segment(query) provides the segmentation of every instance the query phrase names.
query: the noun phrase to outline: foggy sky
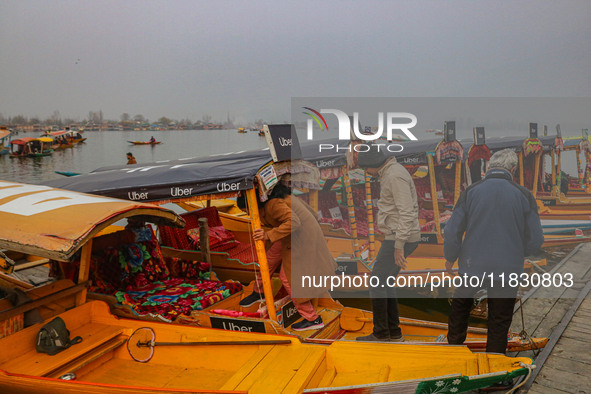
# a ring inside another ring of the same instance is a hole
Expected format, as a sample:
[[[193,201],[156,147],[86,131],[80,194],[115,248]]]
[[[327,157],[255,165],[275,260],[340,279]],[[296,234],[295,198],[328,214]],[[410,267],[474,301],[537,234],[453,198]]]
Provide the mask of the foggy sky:
[[[102,110],[106,119],[119,119],[122,113],[141,114],[153,121],[164,115],[176,119],[200,120],[204,113],[223,121],[228,113],[239,122],[261,118],[272,123],[290,119],[291,97],[325,96],[368,97],[472,97],[591,97],[591,2],[585,1],[280,1],[134,1],[69,1],[5,0],[0,3],[0,113],[5,116],[23,115],[45,119],[57,109],[63,118],[85,119],[90,111]]]

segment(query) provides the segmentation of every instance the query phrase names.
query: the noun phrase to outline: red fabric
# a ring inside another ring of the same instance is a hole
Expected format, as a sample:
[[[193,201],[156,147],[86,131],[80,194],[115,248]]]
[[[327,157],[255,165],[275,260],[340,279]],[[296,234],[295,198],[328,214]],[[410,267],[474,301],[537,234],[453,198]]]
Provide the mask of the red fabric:
[[[219,217],[216,207],[209,207],[193,211],[180,215],[185,220],[186,224],[185,229],[179,229],[166,226],[160,226],[160,233],[162,245],[172,247],[178,249],[191,250],[195,250],[195,244],[187,233],[193,229],[198,229],[198,219],[202,217],[207,217],[210,229],[217,228],[214,232],[221,235],[219,239],[226,239],[226,242],[219,242],[214,245],[211,244],[212,236],[210,232],[210,249],[214,252],[227,252],[230,258],[237,259],[244,263],[249,263],[258,261],[254,247],[249,244],[244,244],[235,240],[231,241],[228,238],[230,234],[233,237],[232,233],[224,228]]]
[[[488,161],[492,155],[489,149],[486,145],[472,145],[468,153],[468,166],[470,166],[475,160],[479,160],[482,159],[486,161]]]
[[[216,226],[214,227],[209,227],[209,240],[210,248],[213,249],[219,246],[222,246],[235,241],[234,234],[227,230],[222,226]],[[187,235],[191,238],[196,249],[200,249],[199,238],[199,228],[194,228],[187,230]]]

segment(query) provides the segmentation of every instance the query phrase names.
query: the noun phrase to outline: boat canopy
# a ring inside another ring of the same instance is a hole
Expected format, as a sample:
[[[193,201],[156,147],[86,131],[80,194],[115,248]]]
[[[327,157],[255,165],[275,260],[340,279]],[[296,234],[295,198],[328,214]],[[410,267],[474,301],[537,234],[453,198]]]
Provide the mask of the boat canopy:
[[[60,136],[71,132],[64,130],[60,130],[58,131],[48,131],[44,133],[44,135],[49,136]]]
[[[25,145],[30,142],[36,139],[35,138],[27,137],[26,137],[25,138],[17,139],[11,141],[11,145]]]
[[[52,138],[48,137],[38,137],[40,138],[36,138],[35,140],[43,142],[54,142],[54,140]]]
[[[10,135],[11,133],[11,131],[7,129],[0,128],[0,140]]]
[[[570,138],[564,138],[563,141],[563,145],[566,150],[573,150],[580,146],[580,143],[585,140],[584,139],[580,137],[575,137],[577,138],[568,137]]]
[[[180,227],[184,225],[183,219],[173,212],[155,205],[95,196],[42,186],[0,181],[0,247],[61,261],[69,261],[76,251],[91,238],[108,226],[124,218],[133,217],[158,224]]]
[[[508,148],[512,148],[518,151],[523,148],[523,144],[527,137],[504,136],[506,137],[486,137],[486,144],[493,153],[500,150]],[[543,145],[544,152],[549,152],[552,148],[556,146],[556,136],[539,136],[538,139]]]
[[[180,159],[128,166],[103,167],[86,174],[44,182],[44,185],[75,191],[131,200],[146,201],[171,201],[218,193],[228,193],[251,189],[256,175],[260,169],[272,160],[269,148],[257,150],[226,153],[197,158]],[[313,144],[307,143],[301,145],[303,159],[317,164],[322,161],[325,167],[339,167],[346,163],[345,151],[327,153],[319,152],[318,144],[326,141],[318,141]],[[348,141],[329,140],[331,144],[345,148]]]

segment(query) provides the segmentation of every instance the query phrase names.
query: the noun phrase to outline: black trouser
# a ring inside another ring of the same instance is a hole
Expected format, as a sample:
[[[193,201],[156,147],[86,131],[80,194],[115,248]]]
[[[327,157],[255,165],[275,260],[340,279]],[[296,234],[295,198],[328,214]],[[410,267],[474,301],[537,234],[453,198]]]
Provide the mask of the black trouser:
[[[394,277],[398,275],[400,268],[395,262],[394,251],[395,253],[395,241],[391,240],[383,240],[375,262],[371,276],[379,278],[379,285],[376,287],[370,287],[369,293],[372,300],[373,318],[374,327],[373,332],[375,336],[381,339],[392,337],[397,337],[401,335],[397,297],[396,291],[395,287],[386,285],[388,277]],[[406,257],[412,253],[418,246],[418,242],[406,243],[404,247],[404,256]]]
[[[501,287],[500,283],[494,282],[493,286],[487,288],[488,327],[486,352],[500,353],[505,354],[507,345],[507,336],[512,322],[514,307],[516,299],[517,288],[511,289]],[[458,287],[455,291],[451,304],[451,309],[448,322],[448,334],[447,338],[449,344],[463,344],[467,335],[468,321],[471,309],[473,306],[475,293],[479,290],[478,288],[464,287]]]

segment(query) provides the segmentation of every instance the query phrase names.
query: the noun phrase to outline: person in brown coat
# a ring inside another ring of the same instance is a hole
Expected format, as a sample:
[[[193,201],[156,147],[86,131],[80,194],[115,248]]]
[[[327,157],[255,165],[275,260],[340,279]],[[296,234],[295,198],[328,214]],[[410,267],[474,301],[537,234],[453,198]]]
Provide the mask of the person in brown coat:
[[[272,229],[267,231],[260,229],[256,230],[253,236],[255,240],[264,240],[268,246],[281,241],[282,273],[281,277],[284,286],[291,296],[295,306],[304,319],[292,325],[292,329],[297,331],[315,329],[324,327],[322,319],[317,313],[310,300],[314,298],[331,298],[325,287],[303,287],[302,276],[319,277],[334,275],[336,264],[329,250],[315,213],[311,207],[296,197],[290,195],[290,189],[279,183],[272,191],[268,201],[260,204],[260,215],[262,224]]]
[[[137,164],[137,162],[135,158],[131,152],[129,152],[126,154],[127,158],[127,165],[133,164]]]

